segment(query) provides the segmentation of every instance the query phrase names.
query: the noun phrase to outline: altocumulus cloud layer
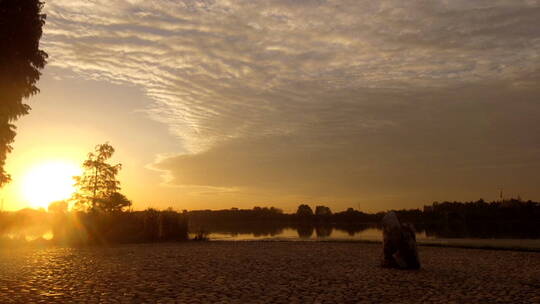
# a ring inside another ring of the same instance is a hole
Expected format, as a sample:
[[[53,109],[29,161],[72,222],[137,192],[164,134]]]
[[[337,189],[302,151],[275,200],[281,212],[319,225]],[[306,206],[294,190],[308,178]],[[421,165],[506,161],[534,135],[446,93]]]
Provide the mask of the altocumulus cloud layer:
[[[153,166],[167,173],[169,184],[213,187],[271,195],[277,201],[285,195],[346,202],[368,199],[381,207],[412,206],[435,199],[473,199],[494,194],[500,186],[533,198],[540,198],[535,182],[540,164],[540,87],[540,1],[400,1],[92,1],[52,0],[47,3],[48,20],[44,45],[51,56],[51,65],[73,71],[87,77],[140,86],[153,101],[146,109],[151,117],[166,124],[185,148],[177,154],[159,158]]]

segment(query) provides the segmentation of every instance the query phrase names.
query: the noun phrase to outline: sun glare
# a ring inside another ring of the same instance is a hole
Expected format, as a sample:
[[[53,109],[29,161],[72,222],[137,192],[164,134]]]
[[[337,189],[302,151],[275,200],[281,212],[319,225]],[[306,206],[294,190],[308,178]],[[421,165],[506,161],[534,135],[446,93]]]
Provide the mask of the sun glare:
[[[30,168],[23,178],[21,187],[22,195],[31,208],[46,208],[52,202],[69,198],[75,190],[73,176],[80,175],[82,169],[75,164],[65,161],[52,161],[39,164]]]

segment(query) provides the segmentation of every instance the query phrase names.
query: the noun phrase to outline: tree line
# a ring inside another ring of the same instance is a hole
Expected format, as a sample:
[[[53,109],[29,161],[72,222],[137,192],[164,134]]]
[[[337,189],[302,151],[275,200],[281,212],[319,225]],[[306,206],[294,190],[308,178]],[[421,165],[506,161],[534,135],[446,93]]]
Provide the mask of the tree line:
[[[443,237],[458,237],[462,238],[473,237],[486,238],[497,237],[520,238],[540,238],[540,203],[518,199],[488,202],[481,200],[470,202],[436,202],[421,209],[410,209],[394,210],[402,222],[412,223],[420,231],[424,231],[428,236]],[[330,234],[333,229],[341,230],[353,235],[370,227],[378,227],[383,217],[386,212],[369,213],[349,208],[343,211],[333,212],[330,207],[320,204],[312,206],[305,204],[300,204],[294,213],[284,213],[281,209],[273,207],[255,207],[251,209],[195,210],[185,212],[189,219],[189,226],[192,231],[205,230],[225,234],[248,233],[270,236],[278,234],[286,228],[297,229],[300,235],[310,235],[315,231],[322,236]]]
[[[436,202],[423,208],[394,210],[401,220],[418,224],[435,222],[462,221],[493,221],[497,222],[512,221],[530,221],[535,222],[540,221],[540,203],[529,200],[513,199],[501,201],[486,202],[481,199],[473,202]],[[311,222],[350,223],[379,223],[386,212],[369,213],[351,208],[338,212],[333,212],[330,207],[323,205],[317,205],[313,208],[307,204],[300,204],[294,213],[284,213],[281,209],[273,207],[255,207],[251,209],[241,209],[235,208],[220,210],[196,210],[187,212],[190,218],[196,221],[234,221],[238,222],[259,221]]]

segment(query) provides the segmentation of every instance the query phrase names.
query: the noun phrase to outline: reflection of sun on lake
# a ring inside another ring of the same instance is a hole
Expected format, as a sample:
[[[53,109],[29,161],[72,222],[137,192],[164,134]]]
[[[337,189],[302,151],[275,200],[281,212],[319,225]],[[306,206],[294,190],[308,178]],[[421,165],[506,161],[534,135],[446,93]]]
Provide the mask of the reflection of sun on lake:
[[[43,233],[37,232],[29,232],[22,230],[24,231],[17,231],[4,234],[4,235],[0,234],[0,240],[3,236],[4,237],[11,240],[20,240],[28,242],[31,242],[40,239],[44,239],[42,240],[48,241],[52,240],[54,236],[53,232],[51,230],[47,230],[47,231]]]
[[[65,161],[49,161],[37,165],[30,168],[24,175],[21,186],[21,193],[25,200],[29,203],[30,207],[37,208],[45,208],[52,202],[69,198],[75,190],[73,176],[80,175],[81,171],[80,167],[73,163]]]

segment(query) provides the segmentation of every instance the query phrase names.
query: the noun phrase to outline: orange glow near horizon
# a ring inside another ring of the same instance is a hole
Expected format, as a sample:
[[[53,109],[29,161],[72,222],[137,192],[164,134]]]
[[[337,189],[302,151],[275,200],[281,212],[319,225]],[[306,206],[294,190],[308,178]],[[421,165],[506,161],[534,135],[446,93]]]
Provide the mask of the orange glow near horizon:
[[[72,162],[63,160],[53,160],[49,161],[44,161],[30,167],[23,175],[20,186],[20,194],[31,208],[47,208],[50,203],[55,201],[62,200],[69,198],[75,190],[73,176],[80,175],[82,169],[76,164]]]

